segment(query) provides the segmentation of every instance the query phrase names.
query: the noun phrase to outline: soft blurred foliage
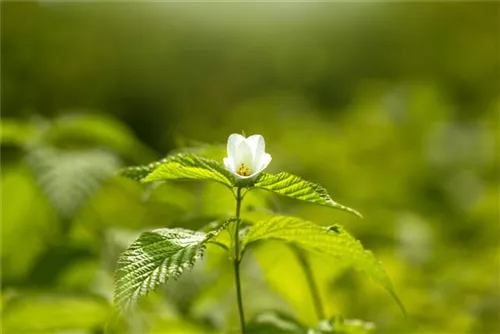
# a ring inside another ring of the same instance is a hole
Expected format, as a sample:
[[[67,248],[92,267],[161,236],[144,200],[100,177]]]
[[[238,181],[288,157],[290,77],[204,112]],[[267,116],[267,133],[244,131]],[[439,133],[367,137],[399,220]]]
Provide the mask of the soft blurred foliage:
[[[362,221],[341,212],[255,192],[244,204],[243,218],[251,221],[274,212],[296,215],[323,225],[341,224],[382,260],[409,314],[406,321],[391,298],[383,289],[328,259],[310,258],[327,315],[373,322],[380,333],[500,333],[499,200],[499,2],[345,3],[138,3],[1,2],[2,220],[2,327],[5,333],[214,333],[238,328],[231,264],[221,250],[210,247],[204,260],[181,278],[143,299],[135,313],[123,319],[115,316],[112,309],[113,271],[118,253],[142,231],[156,227],[177,226],[198,229],[220,217],[230,216],[235,210],[231,194],[218,184],[170,183],[153,188],[115,177],[115,171],[122,166],[147,163],[188,146],[221,160],[225,140],[231,132],[260,133],[267,139],[267,151],[273,155],[272,172],[286,170],[326,186],[334,199],[358,209],[366,217]],[[247,254],[243,264],[243,296],[248,319],[270,309],[313,326],[317,321],[304,277],[291,250],[282,244],[268,243]],[[220,146],[200,148],[201,141]]]

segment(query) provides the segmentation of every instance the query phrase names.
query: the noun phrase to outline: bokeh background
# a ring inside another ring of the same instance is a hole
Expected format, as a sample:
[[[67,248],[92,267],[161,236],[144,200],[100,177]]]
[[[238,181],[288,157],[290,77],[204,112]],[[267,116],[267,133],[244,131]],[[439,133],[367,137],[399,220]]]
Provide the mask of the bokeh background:
[[[379,333],[500,333],[499,200],[499,108],[500,10],[498,2],[234,3],[139,3],[1,2],[1,117],[2,329],[5,334],[32,333],[204,333],[229,332],[238,327],[232,273],[226,255],[210,247],[204,260],[181,278],[143,299],[135,313],[124,320],[112,321],[113,268],[119,252],[143,230],[174,225],[195,229],[235,211],[229,194],[217,184],[169,183],[153,189],[116,177],[119,167],[148,163],[175,151],[190,149],[220,159],[224,154],[223,146],[230,133],[262,134],[273,157],[270,172],[289,171],[324,185],[335,200],[360,210],[366,218],[361,220],[338,211],[257,193],[243,207],[247,218],[275,212],[296,215],[323,225],[342,224],[383,262],[409,314],[406,322],[396,304],[381,287],[327,259],[310,259],[328,315],[374,322]],[[316,321],[303,274],[289,249],[281,244],[268,244],[252,250],[243,263],[243,291],[248,319],[262,310],[275,309],[313,326]]]

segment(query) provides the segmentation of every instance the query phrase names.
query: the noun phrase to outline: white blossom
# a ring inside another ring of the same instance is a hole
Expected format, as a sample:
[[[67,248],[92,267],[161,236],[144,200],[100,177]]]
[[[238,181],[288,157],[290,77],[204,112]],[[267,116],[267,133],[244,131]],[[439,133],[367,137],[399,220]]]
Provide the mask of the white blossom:
[[[253,180],[268,166],[272,159],[271,155],[265,152],[265,143],[264,138],[260,135],[253,135],[247,138],[239,134],[231,134],[228,139],[227,146],[227,156],[223,161],[226,168],[235,176],[236,180]]]

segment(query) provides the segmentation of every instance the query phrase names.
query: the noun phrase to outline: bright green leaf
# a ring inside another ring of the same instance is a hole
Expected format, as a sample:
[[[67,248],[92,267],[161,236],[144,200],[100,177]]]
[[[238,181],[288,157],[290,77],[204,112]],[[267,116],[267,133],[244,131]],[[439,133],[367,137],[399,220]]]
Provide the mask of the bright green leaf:
[[[32,173],[28,166],[22,163],[3,165],[1,172],[0,192],[5,195],[1,197],[2,246],[1,247],[2,275],[1,279],[4,286],[7,286],[13,282],[31,281],[30,272],[53,237],[54,231],[58,229],[56,216],[41,190],[33,180]],[[20,252],[19,245],[23,245]]]
[[[345,231],[341,226],[337,225],[327,228],[321,227],[313,223],[294,217],[278,216],[267,220],[259,222],[250,227],[246,235],[243,240],[244,249],[253,243],[265,240],[280,240],[294,244],[305,250],[334,257],[339,261],[351,265],[356,269],[366,274],[386,289],[394,298],[405,314],[404,307],[395,293],[392,284],[381,263],[377,261],[371,252],[364,249],[362,244]]]
[[[285,196],[313,203],[346,211],[357,216],[363,218],[360,213],[353,209],[333,201],[326,189],[319,185],[309,181],[304,180],[300,177],[284,172],[275,175],[264,173],[259,177],[254,185],[254,188],[267,190],[283,196]]]
[[[178,180],[211,180],[216,181],[232,188],[234,181],[232,175],[226,168],[217,161],[201,157],[191,154],[178,154],[153,163],[146,166],[132,167],[127,168],[121,171],[121,175],[129,178],[143,182],[149,182],[180,179]]]
[[[155,162],[148,165],[127,167],[120,170],[119,173],[120,176],[131,179],[135,181],[140,181],[151,173],[159,166],[160,162]]]

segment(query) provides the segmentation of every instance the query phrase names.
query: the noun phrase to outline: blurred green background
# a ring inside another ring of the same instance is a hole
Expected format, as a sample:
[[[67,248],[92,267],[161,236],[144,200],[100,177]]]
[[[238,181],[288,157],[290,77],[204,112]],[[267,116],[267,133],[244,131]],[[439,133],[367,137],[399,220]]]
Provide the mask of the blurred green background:
[[[274,212],[296,215],[323,225],[341,224],[382,260],[409,314],[406,322],[391,297],[375,284],[327,259],[311,259],[327,313],[374,322],[379,333],[500,333],[499,200],[499,138],[500,10],[498,2],[346,3],[125,3],[1,2],[2,220],[2,333],[179,333],[230,332],[238,327],[232,273],[226,255],[210,247],[203,262],[181,278],[143,299],[135,313],[124,320],[112,321],[113,270],[118,253],[143,230],[171,225],[195,229],[235,211],[231,196],[218,184],[168,183],[154,190],[115,176],[121,166],[149,163],[174,151],[196,146],[199,153],[222,159],[224,143],[230,133],[262,134],[273,157],[270,172],[289,171],[326,186],[334,199],[364,213],[363,221],[341,212],[258,193],[246,202],[243,217],[251,218]],[[291,251],[280,244],[270,244],[254,249],[243,261],[243,294],[248,319],[262,310],[275,309],[313,325],[316,321],[305,280]],[[199,149],[202,142],[214,145]]]

